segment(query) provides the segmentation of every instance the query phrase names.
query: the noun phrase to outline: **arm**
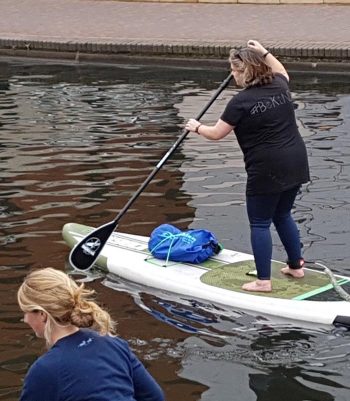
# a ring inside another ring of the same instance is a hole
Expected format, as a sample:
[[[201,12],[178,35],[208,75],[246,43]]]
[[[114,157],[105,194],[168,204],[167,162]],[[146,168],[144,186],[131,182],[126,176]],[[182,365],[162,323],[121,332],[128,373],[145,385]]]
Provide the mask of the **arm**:
[[[57,381],[55,376],[55,372],[52,372],[45,364],[41,364],[40,360],[37,360],[32,366],[26,376],[24,382],[24,384],[20,398],[20,401],[49,401],[47,400],[53,401],[57,400]]]
[[[132,367],[133,373],[134,392],[135,392],[134,396],[137,401],[166,401],[162,390],[158,384],[134,354],[130,351],[130,359]]]
[[[285,76],[288,81],[289,81],[289,76],[287,72],[282,63],[277,60],[272,54],[268,52],[269,51],[257,41],[253,40],[249,40],[247,44],[248,48],[250,48],[256,51],[262,55],[265,59],[266,64],[269,65],[274,73],[279,73]]]
[[[226,136],[232,131],[234,127],[224,122],[220,118],[214,126],[203,125],[198,121],[194,119],[190,119],[187,123],[185,127],[188,131],[195,132],[199,135],[211,140],[220,140]]]

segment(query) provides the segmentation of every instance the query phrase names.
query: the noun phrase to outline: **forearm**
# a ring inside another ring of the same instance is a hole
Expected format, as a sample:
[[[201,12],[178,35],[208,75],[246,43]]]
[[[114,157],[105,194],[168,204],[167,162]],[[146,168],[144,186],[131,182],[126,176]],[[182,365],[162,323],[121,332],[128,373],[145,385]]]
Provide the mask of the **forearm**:
[[[209,126],[201,124],[197,132],[198,134],[199,135],[207,139],[212,140],[220,140],[223,136],[216,128],[215,126]]]
[[[279,73],[287,77],[288,80],[289,78],[288,73],[283,65],[274,55],[269,52],[268,53],[265,57],[264,56],[266,64],[269,65],[274,73]],[[266,52],[263,54],[266,54],[267,50]]]
[[[187,122],[186,127],[189,131],[194,132],[201,136],[205,137],[206,139],[213,140],[219,140],[223,138],[227,135],[232,131],[233,127],[220,119],[217,122],[214,126],[205,125],[201,123],[194,119],[191,119]]]

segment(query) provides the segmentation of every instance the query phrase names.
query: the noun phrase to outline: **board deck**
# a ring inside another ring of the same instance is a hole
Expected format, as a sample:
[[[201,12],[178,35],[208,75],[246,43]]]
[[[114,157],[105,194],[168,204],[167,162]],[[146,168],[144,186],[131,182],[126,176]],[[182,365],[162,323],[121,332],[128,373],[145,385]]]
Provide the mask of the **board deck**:
[[[248,275],[255,267],[252,255],[225,249],[215,256],[200,264],[181,263],[156,259],[148,251],[148,237],[114,232],[103,249],[96,263],[99,268],[118,275],[128,280],[147,286],[167,290],[178,294],[187,295],[229,306],[237,307],[271,315],[282,316],[293,319],[328,324],[332,324],[338,315],[348,317],[350,323],[350,303],[343,301],[339,296],[330,301],[325,300],[329,291],[334,295],[333,287],[327,275],[320,271],[306,268],[304,278],[296,279],[285,275],[279,271],[285,264],[274,260],[272,264],[272,275],[273,291],[269,293],[249,293],[241,289],[242,284],[255,278]],[[71,248],[94,228],[72,223],[64,225],[63,232],[64,239]],[[336,279],[339,286],[350,284],[350,278],[338,275]]]

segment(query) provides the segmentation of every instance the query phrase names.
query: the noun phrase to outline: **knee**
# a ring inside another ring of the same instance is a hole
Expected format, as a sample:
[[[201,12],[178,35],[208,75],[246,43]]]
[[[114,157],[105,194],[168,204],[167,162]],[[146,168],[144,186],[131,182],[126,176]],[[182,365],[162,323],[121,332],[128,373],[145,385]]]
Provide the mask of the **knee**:
[[[273,221],[273,223],[276,227],[284,223],[289,221],[291,218],[291,214],[289,211],[288,213],[282,214],[280,214],[276,216],[274,216]]]
[[[250,228],[253,229],[269,229],[272,222],[272,219],[262,219],[252,218],[254,219],[250,219]]]

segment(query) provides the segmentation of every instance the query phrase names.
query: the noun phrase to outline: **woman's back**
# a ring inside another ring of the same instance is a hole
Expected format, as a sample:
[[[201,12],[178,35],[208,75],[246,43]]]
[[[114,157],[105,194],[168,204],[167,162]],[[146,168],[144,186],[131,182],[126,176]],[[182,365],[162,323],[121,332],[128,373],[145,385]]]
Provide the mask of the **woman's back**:
[[[25,381],[21,401],[57,401],[61,400],[68,401],[133,401],[137,400],[148,401],[163,401],[163,394],[159,387],[143,366],[130,350],[126,342],[117,337],[107,336],[102,336],[92,330],[82,329],[77,332],[61,339],[45,354],[36,361],[32,366]]]
[[[309,172],[305,145],[298,130],[294,112],[294,107],[286,78],[277,73],[272,82],[265,85],[248,87],[235,96],[228,104],[222,116],[222,120],[234,126],[236,137],[243,152],[246,169],[248,174],[247,187],[247,194],[274,193],[284,191],[309,180]]]
[[[295,119],[294,106],[289,90],[287,81],[282,75],[277,74],[271,83],[260,86],[254,86],[244,89],[229,102],[221,118],[235,127],[235,134],[245,156],[251,151],[255,149],[262,149],[271,146],[276,146],[280,147],[284,146],[294,138],[299,135]]]

